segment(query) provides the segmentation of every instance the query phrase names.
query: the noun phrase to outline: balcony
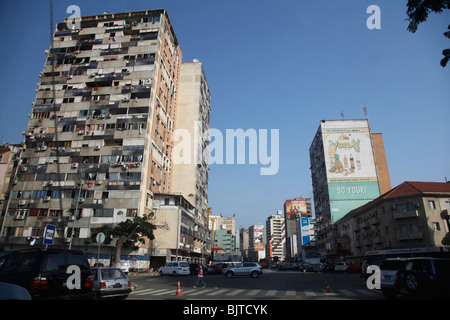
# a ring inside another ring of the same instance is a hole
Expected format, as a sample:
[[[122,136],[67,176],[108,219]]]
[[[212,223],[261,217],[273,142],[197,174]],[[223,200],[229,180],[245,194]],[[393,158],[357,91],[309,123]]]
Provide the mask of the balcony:
[[[418,217],[418,210],[409,210],[411,211],[393,212],[393,218],[395,219],[412,218]]]
[[[407,233],[397,233],[396,236],[397,240],[401,241],[406,240],[418,240],[423,239],[423,237],[422,232],[411,232]]]

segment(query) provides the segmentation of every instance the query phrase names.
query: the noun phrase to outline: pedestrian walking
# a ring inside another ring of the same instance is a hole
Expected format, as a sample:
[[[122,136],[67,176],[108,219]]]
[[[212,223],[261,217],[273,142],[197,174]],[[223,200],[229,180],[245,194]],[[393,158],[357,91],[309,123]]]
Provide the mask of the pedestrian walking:
[[[206,287],[206,285],[204,281],[203,280],[203,270],[202,265],[199,265],[198,269],[197,267],[198,273],[197,280],[195,285],[192,287],[197,288],[197,287],[201,281],[201,285],[202,283],[203,287]]]

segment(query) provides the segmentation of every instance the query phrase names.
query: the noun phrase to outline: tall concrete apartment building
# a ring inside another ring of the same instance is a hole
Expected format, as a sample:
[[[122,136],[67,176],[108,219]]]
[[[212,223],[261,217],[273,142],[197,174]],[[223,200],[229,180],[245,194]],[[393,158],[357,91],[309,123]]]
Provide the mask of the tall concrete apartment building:
[[[282,214],[281,209],[277,214],[269,216],[266,220],[266,226],[265,231],[266,235],[265,248],[265,252],[266,258],[270,259],[273,261],[285,261],[285,251],[286,233],[285,220]]]
[[[321,253],[331,258],[336,257],[336,247],[346,245],[342,243],[338,244],[334,230],[334,223],[352,210],[365,204],[381,195],[381,190],[387,190],[391,189],[388,167],[381,134],[371,134],[368,119],[361,120],[322,120],[309,150],[310,156],[315,213],[318,248]]]
[[[181,74],[176,126],[177,132],[175,140],[182,136],[180,143],[174,146],[174,156],[179,158],[173,170],[172,188],[172,192],[181,192],[183,196],[191,202],[203,215],[207,215],[208,193],[208,184],[209,170],[208,166],[209,146],[209,136],[211,104],[211,98],[202,63],[196,59],[191,62],[183,62],[181,66]]]
[[[154,194],[170,194],[175,183],[172,138],[178,121],[184,117],[183,109],[177,108],[179,104],[182,53],[166,9],[117,13],[106,13],[82,17],[79,29],[72,28],[67,21],[57,24],[40,79],[25,135],[24,149],[17,175],[17,182],[12,189],[9,206],[3,223],[1,243],[6,251],[29,247],[29,237],[41,237],[47,223],[56,225],[55,246],[66,247],[70,241],[73,249],[81,249],[87,252],[97,252],[90,240],[91,230],[107,224],[111,225],[152,212]],[[205,182],[203,180],[198,193],[192,192],[196,197],[202,195],[199,215],[193,217],[197,224],[206,225],[207,221],[203,214]],[[136,254],[135,259],[148,261],[150,244],[146,243]],[[112,246],[103,245],[102,254],[112,253]],[[195,204],[196,198],[191,199],[189,192],[185,198]],[[166,258],[175,256],[170,252]]]

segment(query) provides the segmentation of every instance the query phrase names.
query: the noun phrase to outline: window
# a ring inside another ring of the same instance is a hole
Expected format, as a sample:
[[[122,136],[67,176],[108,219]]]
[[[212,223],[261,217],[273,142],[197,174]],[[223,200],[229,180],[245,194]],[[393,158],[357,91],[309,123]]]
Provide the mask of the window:
[[[115,209],[94,209],[94,217],[113,217],[113,210]]]
[[[432,225],[434,231],[440,231],[441,229],[440,230],[440,226],[439,222],[433,222]]]
[[[432,209],[436,209],[435,202],[433,200],[429,200],[428,203],[429,208]]]

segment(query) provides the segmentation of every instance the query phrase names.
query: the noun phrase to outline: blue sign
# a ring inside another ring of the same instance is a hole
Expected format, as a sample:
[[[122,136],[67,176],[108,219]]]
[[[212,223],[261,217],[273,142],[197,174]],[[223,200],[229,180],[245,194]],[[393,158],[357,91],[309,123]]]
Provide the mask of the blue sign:
[[[48,245],[53,245],[54,236],[56,231],[56,227],[55,225],[47,224],[45,229],[44,232],[44,237],[43,244]]]

